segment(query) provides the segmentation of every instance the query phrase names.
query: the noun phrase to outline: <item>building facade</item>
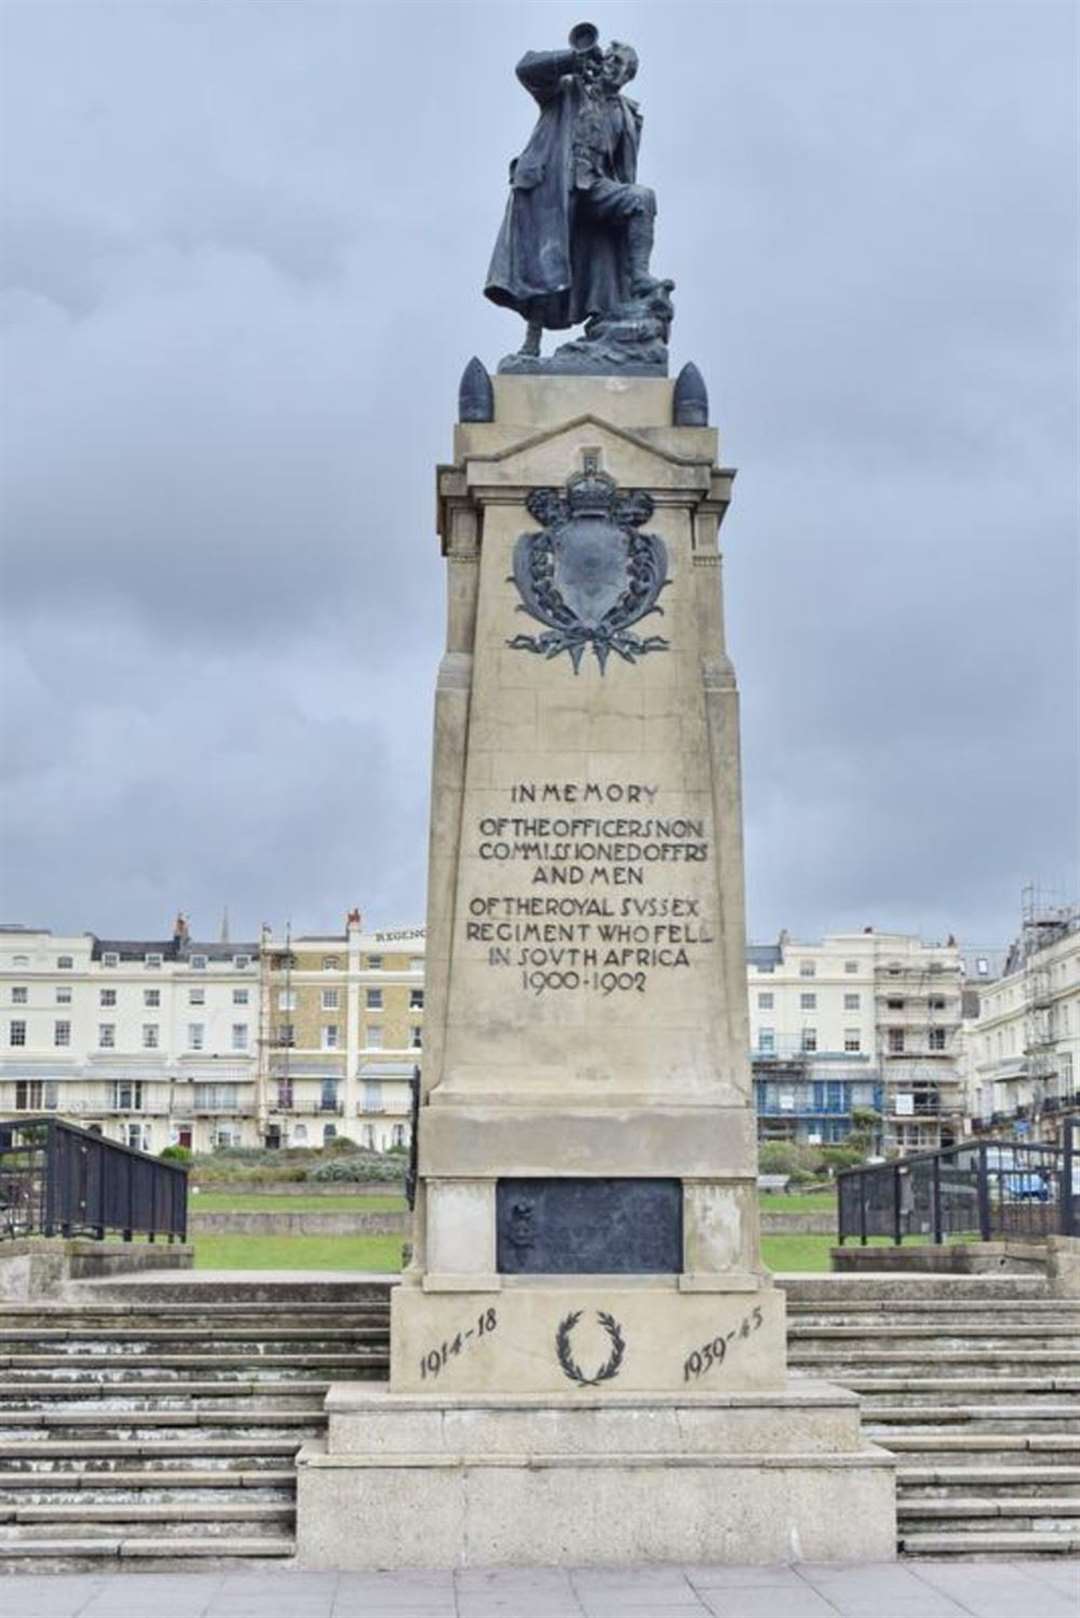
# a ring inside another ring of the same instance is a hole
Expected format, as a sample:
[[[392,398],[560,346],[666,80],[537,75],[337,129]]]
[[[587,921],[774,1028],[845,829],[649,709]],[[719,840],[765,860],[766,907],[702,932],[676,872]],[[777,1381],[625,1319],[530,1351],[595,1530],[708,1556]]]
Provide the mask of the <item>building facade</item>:
[[[142,1151],[156,1152],[173,1143],[201,1151],[241,1142],[252,1133],[258,1061],[259,952],[257,943],[202,943],[192,940],[181,916],[169,938],[154,940],[102,939],[88,933],[66,938],[27,928],[0,928],[0,1113],[54,1112]]]
[[[802,944],[783,933],[777,943],[748,949],[748,983],[753,1065],[760,1139],[828,1144],[842,1142],[861,1113],[875,1112],[880,1120],[871,1127],[878,1148],[906,1153],[950,1145],[963,1135],[964,1093],[960,1075],[962,958],[956,943],[927,944],[912,935],[866,931],[828,935],[816,942]]]
[[[1059,1136],[1061,1119],[1080,1113],[1080,906],[1039,907],[1030,895],[1025,902],[1020,936],[1010,951],[1000,978],[979,988],[977,1016],[966,1025],[965,1042],[971,1124],[973,1133],[1006,1132],[1050,1142]]]

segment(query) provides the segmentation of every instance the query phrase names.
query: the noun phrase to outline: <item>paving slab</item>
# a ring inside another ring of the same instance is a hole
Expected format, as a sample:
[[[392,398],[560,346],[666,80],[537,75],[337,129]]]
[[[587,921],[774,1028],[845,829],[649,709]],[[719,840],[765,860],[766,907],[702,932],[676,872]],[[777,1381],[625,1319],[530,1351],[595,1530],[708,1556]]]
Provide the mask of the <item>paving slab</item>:
[[[288,1564],[273,1568],[163,1573],[22,1573],[0,1576],[0,1609],[6,1618],[666,1618],[695,1614],[710,1618],[1011,1618],[1028,1611],[1042,1618],[1076,1618],[1080,1608],[1080,1557],[1051,1562],[1014,1560],[985,1563],[923,1562],[844,1566],[808,1564],[755,1567],[632,1567],[578,1570],[552,1568],[380,1573],[306,1573]]]

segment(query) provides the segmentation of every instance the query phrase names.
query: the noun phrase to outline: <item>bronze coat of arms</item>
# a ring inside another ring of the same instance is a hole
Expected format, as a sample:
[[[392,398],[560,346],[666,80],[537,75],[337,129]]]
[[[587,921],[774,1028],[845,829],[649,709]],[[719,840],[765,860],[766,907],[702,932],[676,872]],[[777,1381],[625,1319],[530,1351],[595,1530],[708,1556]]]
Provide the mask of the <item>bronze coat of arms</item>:
[[[527,509],[544,529],[522,534],[514,545],[512,578],[522,598],[518,608],[549,627],[537,635],[516,634],[507,644],[550,658],[567,651],[576,674],[587,646],[592,645],[602,674],[612,651],[630,663],[649,652],[669,649],[669,640],[659,636],[640,637],[630,627],[652,613],[663,614],[657,600],[669,581],[667,549],[661,537],[637,531],[653,514],[654,500],[642,490],[619,493],[614,478],[591,468],[568,479],[564,492],[549,487],[532,491],[526,499]]]

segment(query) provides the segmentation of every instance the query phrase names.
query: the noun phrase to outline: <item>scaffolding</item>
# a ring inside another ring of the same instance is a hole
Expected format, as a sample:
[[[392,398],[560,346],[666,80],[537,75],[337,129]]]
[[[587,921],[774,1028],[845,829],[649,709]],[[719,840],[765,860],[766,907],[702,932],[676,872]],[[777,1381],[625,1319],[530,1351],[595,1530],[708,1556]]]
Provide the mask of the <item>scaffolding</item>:
[[[1024,1056],[1025,1074],[1031,1085],[1031,1107],[1037,1115],[1051,1102],[1057,1106],[1058,1051],[1054,1019],[1051,965],[1046,956],[1047,950],[1077,926],[1080,916],[1076,907],[1051,903],[1033,883],[1022,889],[1021,930],[1017,946],[1018,966],[1024,973]]]

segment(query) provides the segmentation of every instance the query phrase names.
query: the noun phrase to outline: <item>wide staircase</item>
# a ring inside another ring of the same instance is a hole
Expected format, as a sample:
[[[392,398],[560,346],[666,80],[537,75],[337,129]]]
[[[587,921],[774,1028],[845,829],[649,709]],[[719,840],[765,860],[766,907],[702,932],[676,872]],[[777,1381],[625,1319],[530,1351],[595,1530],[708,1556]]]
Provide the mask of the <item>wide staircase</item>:
[[[860,1392],[865,1435],[898,1455],[897,1483],[899,1550],[906,1556],[987,1558],[1080,1553],[1080,1301],[1052,1300],[1042,1279],[1024,1276],[876,1276],[785,1277],[789,1287],[789,1362],[792,1373],[823,1378]]]
[[[216,1566],[294,1555],[295,1452],[324,1429],[323,1399],[331,1380],[387,1376],[389,1325],[387,1282],[170,1281],[84,1284],[80,1303],[0,1304],[0,1569],[101,1567],[103,1557],[133,1570],[164,1569],[212,1558]]]
[[[0,1305],[0,1569],[101,1567],[103,1557],[132,1571],[290,1557],[294,1552],[296,1450],[324,1432],[323,1397],[331,1380],[387,1377],[390,1284],[385,1280],[174,1279],[86,1284],[79,1303]],[[1080,1554],[1080,1303],[1051,1300],[1042,1281],[1032,1277],[818,1276],[786,1276],[791,1374],[828,1379],[861,1393],[866,1435],[898,1455],[899,1549],[907,1556],[995,1557]]]

